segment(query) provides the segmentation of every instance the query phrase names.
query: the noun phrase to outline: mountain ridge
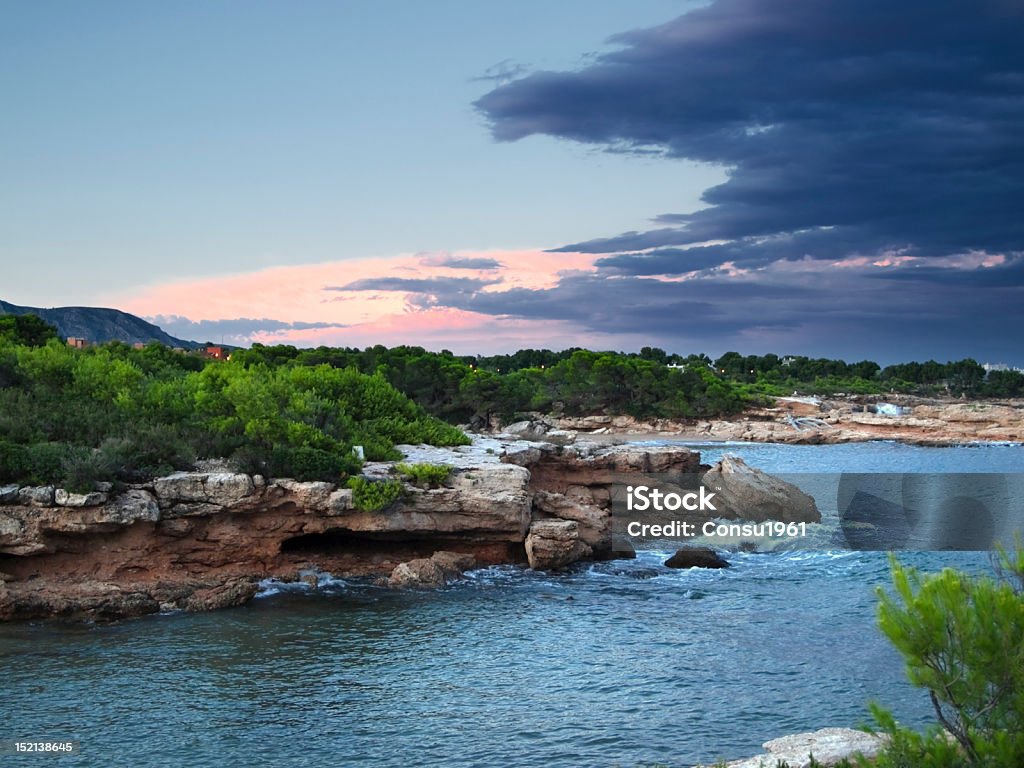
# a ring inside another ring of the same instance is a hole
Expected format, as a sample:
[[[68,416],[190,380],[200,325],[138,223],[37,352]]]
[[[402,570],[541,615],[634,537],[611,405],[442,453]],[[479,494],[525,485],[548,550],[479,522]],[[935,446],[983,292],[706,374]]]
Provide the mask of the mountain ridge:
[[[192,349],[204,346],[198,342],[180,339],[165,332],[158,326],[129,313],[111,308],[73,306],[66,307],[40,308],[16,305],[0,300],[0,315],[9,314],[15,315],[34,314],[57,328],[59,334],[66,339],[70,337],[82,338],[93,344],[118,341],[130,344],[156,342],[172,347]]]

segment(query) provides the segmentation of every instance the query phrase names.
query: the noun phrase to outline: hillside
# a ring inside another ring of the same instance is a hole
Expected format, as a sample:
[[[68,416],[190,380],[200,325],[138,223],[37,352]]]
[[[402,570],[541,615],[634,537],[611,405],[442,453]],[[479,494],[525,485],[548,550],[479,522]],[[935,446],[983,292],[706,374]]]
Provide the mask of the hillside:
[[[61,307],[46,309],[14,305],[0,300],[0,314],[34,314],[56,327],[61,337],[81,337],[92,343],[119,341],[130,344],[138,342],[145,343],[155,341],[171,347],[195,348],[201,345],[196,342],[179,339],[168,334],[159,327],[136,316],[112,308],[74,307]]]

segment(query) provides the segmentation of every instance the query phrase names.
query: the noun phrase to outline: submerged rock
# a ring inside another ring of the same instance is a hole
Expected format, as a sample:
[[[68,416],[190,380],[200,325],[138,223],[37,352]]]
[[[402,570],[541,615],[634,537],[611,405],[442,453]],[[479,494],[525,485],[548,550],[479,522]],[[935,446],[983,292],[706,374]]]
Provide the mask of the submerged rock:
[[[731,565],[713,550],[706,547],[685,547],[680,549],[665,562],[665,566],[676,569],[697,568],[707,568],[716,569],[727,568]]]
[[[392,572],[387,583],[393,587],[440,587],[461,576],[463,572],[474,567],[477,560],[471,555],[440,550],[429,558],[420,558],[399,564]]]

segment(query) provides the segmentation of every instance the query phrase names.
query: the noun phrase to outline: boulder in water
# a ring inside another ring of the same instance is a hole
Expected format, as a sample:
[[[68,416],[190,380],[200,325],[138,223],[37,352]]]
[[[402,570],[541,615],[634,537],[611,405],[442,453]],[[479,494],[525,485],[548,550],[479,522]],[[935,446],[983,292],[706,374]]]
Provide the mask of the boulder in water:
[[[717,569],[730,567],[729,563],[711,549],[706,547],[685,547],[680,549],[665,562],[666,567],[679,569],[690,568],[712,568]]]

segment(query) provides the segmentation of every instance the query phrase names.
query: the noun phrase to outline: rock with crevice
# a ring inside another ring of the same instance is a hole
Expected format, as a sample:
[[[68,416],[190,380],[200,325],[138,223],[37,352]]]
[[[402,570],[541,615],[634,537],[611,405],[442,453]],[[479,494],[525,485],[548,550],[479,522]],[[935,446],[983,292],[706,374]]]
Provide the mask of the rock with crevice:
[[[795,486],[747,464],[741,458],[727,456],[703,475],[702,483],[714,491],[715,516],[757,522],[767,521],[816,523],[822,520],[814,499]]]
[[[107,503],[109,494],[97,491],[86,493],[74,493],[62,488],[55,489],[54,501],[57,506],[68,507],[91,507],[100,506]]]
[[[165,477],[157,478],[154,482],[155,495],[161,508],[170,508],[183,503],[200,503],[223,507],[231,506],[254,494],[255,486],[252,477],[246,474],[222,472],[210,473],[179,472]]]
[[[52,486],[43,486],[39,487],[23,487],[18,490],[18,500],[21,504],[42,507],[53,507],[55,500],[55,495],[56,489]]]
[[[534,495],[533,502],[535,511],[539,511],[558,519],[574,521],[578,524],[578,537],[595,551],[610,551],[612,547],[611,528],[611,513],[609,507],[601,507],[594,503],[592,494],[589,502],[578,490],[575,496],[542,490],[537,490]]]
[[[472,555],[447,551],[440,551],[427,558],[419,558],[401,563],[394,568],[388,580],[388,585],[394,587],[440,587],[460,577],[465,571],[475,567],[476,561]]]
[[[593,552],[590,546],[580,539],[578,522],[563,520],[539,520],[532,524],[525,542],[525,547],[530,568],[536,570],[555,571],[560,570],[577,561],[591,556]]]

